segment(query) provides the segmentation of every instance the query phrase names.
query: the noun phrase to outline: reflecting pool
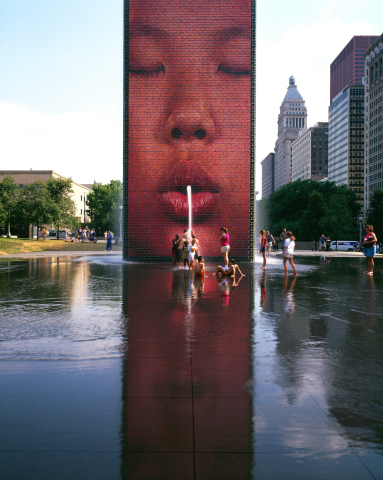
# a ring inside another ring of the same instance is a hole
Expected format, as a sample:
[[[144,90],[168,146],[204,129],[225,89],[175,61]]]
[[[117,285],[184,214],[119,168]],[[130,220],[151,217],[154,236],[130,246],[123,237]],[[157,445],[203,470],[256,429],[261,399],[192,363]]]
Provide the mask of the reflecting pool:
[[[284,276],[280,257],[271,257],[266,274],[260,269],[261,261],[240,265],[244,278],[216,280],[214,265],[207,264],[207,278],[194,278],[189,272],[158,264],[123,263],[120,257],[41,258],[0,263],[0,479],[7,479],[253,479],[383,479],[383,260],[377,258],[374,278],[363,275],[365,260],[355,258],[296,257],[298,276]]]

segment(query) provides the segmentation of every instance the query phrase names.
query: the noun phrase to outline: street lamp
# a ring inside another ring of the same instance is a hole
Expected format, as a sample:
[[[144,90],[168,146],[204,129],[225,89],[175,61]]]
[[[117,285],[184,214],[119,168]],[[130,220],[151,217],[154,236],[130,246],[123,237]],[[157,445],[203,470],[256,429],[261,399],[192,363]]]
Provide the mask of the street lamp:
[[[361,240],[362,234],[361,230],[363,218],[362,216],[359,216],[359,221],[360,225],[359,232],[359,247],[361,250]]]
[[[121,243],[123,242],[122,237],[123,239],[122,224],[122,216],[123,206],[121,205],[119,206],[120,214],[120,235]]]

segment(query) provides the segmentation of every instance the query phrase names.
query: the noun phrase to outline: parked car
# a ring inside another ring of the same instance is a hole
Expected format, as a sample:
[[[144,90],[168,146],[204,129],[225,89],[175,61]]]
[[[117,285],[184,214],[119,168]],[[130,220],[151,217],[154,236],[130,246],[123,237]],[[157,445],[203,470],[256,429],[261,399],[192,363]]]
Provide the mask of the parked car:
[[[54,239],[58,238],[57,237],[57,230],[53,229],[51,229],[47,232],[49,233],[49,238]],[[66,235],[67,235],[65,230],[59,230],[59,239],[66,239]],[[47,237],[48,239],[48,234]]]
[[[347,251],[351,252],[354,251],[354,245],[358,243],[358,241],[332,241],[331,244],[330,251]]]

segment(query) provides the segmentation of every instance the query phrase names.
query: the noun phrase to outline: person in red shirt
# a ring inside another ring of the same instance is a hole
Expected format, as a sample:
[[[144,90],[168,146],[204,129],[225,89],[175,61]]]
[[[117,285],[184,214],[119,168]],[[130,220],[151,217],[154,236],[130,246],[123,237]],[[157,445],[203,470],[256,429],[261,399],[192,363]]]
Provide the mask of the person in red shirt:
[[[261,268],[265,270],[266,268],[266,253],[267,249],[266,246],[267,242],[267,238],[265,232],[265,230],[261,230],[260,232],[261,236],[261,251],[263,258],[263,265]]]
[[[362,244],[364,253],[367,259],[368,263],[368,270],[364,273],[368,275],[373,275],[374,262],[374,258],[376,251],[376,244],[377,238],[373,231],[373,225],[366,225],[366,236],[365,236]]]

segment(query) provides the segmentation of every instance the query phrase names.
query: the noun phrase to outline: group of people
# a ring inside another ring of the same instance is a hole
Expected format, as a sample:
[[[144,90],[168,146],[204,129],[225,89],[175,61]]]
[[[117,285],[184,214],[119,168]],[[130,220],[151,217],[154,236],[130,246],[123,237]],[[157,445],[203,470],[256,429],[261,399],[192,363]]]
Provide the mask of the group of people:
[[[182,268],[194,271],[196,276],[204,276],[205,272],[204,265],[204,258],[199,254],[200,252],[199,240],[198,240],[194,230],[184,229],[182,238],[178,233],[173,240],[172,252],[173,260],[173,266],[177,265]]]
[[[181,238],[179,234],[176,234],[173,240],[172,250],[173,262],[173,266],[177,265],[181,268],[188,269],[194,271],[195,276],[205,276],[205,271],[204,258],[200,255],[201,251],[200,243],[193,229],[191,230],[185,229]],[[230,237],[227,227],[221,227],[220,232],[219,243],[224,263],[223,266],[219,265],[216,274],[219,279],[225,276],[234,277],[237,270],[242,277],[243,275],[234,259],[229,260],[228,256],[230,249]]]
[[[295,245],[295,238],[291,231],[287,231],[284,228],[279,238],[283,241],[283,265],[285,270],[285,274],[288,275],[288,271],[287,260],[289,260],[291,267],[292,265],[294,275],[297,275],[296,267],[293,260],[293,256]],[[267,251],[270,257],[272,242],[276,241],[269,231],[261,230],[258,239],[258,251],[262,254],[263,258],[263,264],[261,269],[266,270],[266,265],[267,261],[266,257]]]
[[[321,252],[330,251],[331,245],[331,240],[329,236],[327,238],[323,233],[319,240],[321,247]]]
[[[84,229],[80,227],[77,230],[77,240],[76,238],[76,234],[74,233],[68,233],[68,234],[65,241],[68,242],[75,242],[77,241],[85,243],[97,243],[96,234],[95,229],[94,228],[90,230],[87,226]]]

